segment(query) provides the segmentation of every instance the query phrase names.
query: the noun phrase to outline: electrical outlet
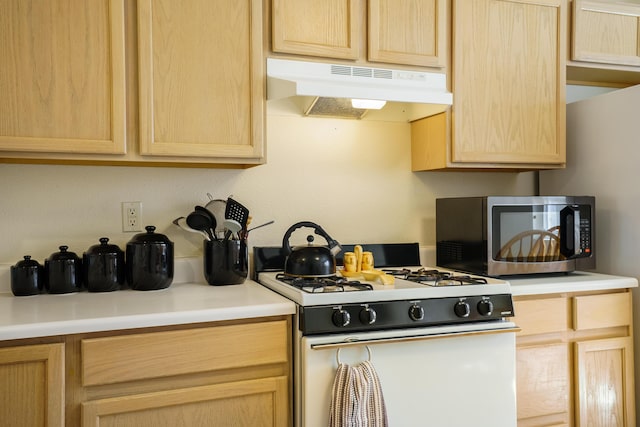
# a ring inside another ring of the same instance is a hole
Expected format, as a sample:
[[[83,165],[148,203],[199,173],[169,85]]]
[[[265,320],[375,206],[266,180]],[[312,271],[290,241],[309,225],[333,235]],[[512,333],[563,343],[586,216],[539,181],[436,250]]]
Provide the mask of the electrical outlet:
[[[122,226],[123,232],[131,232],[142,231],[141,220],[141,202],[137,201],[138,202],[122,202]]]

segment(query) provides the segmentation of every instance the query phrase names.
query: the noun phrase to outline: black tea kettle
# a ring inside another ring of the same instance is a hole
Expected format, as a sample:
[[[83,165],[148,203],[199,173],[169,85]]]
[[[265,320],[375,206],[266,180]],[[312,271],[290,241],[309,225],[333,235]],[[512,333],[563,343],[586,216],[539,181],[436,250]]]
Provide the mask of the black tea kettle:
[[[286,257],[284,274],[295,277],[327,277],[335,275],[336,271],[336,264],[335,255],[340,252],[341,248],[338,242],[332,238],[318,225],[312,222],[306,221],[302,221],[291,226],[286,232],[283,238],[282,249]],[[289,240],[294,231],[303,227],[313,228],[315,233],[327,240],[328,246],[319,246],[313,245],[314,238],[312,234],[307,237],[308,245],[291,248]]]

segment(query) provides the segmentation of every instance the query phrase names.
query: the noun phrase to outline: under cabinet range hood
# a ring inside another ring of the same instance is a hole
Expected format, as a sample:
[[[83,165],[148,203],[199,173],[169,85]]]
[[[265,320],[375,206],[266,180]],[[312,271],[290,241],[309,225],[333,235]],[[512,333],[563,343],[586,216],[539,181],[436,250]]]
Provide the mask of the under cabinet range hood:
[[[267,100],[295,99],[294,104],[307,116],[350,118],[360,119],[367,115],[369,119],[374,114],[372,109],[381,107],[368,107],[370,101],[386,101],[389,103],[379,111],[375,111],[375,115],[379,120],[398,121],[410,121],[442,112],[452,105],[453,95],[446,89],[446,74],[384,68],[375,68],[351,65],[267,58]],[[357,101],[364,101],[365,105],[354,109]]]

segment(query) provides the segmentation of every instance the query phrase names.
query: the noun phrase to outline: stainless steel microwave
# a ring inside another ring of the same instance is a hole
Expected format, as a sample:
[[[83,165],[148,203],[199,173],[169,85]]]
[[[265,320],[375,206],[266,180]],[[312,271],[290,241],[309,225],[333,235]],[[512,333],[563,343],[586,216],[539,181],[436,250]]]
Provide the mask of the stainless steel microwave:
[[[485,197],[436,198],[436,253],[438,266],[465,272],[490,276],[498,276],[543,273],[570,272],[576,270],[589,270],[595,268],[595,198],[590,196],[534,196],[528,197],[489,196]]]

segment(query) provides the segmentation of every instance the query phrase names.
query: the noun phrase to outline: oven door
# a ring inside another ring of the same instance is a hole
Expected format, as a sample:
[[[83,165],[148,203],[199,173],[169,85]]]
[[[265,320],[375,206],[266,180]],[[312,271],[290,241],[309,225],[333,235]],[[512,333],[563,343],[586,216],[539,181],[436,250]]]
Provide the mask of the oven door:
[[[295,361],[296,423],[298,427],[324,427],[328,425],[333,382],[338,364],[338,348],[340,363],[355,365],[371,357],[371,361],[379,376],[390,426],[428,425],[454,427],[481,425],[496,427],[516,427],[515,368],[515,333],[518,329],[514,324],[506,322],[488,322],[479,324],[334,335],[303,337],[299,340],[299,351]]]

